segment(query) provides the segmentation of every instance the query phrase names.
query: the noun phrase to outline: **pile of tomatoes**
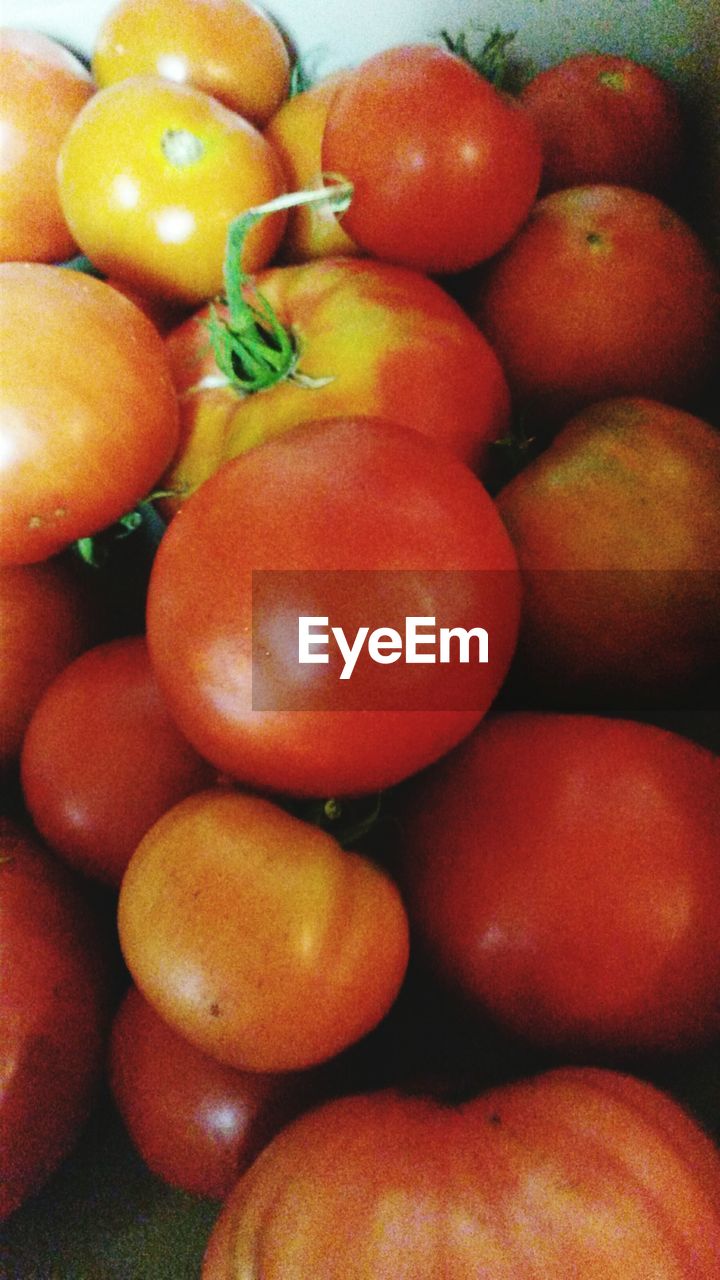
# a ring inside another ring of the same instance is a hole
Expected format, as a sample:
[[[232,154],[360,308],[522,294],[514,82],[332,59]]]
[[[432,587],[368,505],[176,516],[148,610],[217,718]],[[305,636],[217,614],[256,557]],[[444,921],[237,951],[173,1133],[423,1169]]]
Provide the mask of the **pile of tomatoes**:
[[[618,55],[579,54],[512,88],[512,41],[495,31],[473,60],[465,38],[394,47],[310,85],[276,21],[244,0],[121,0],[99,26],[89,69],[47,35],[0,30],[0,115],[9,158],[0,172],[0,953],[0,1215],[28,1214],[108,1087],[135,1147],[157,1178],[189,1194],[225,1202],[201,1264],[203,1280],[428,1280],[485,1276],[708,1280],[720,1272],[720,1154],[662,1078],[720,1042],[720,766],[713,698],[720,671],[720,441],[715,370],[720,336],[720,273],[693,219],[692,140],[677,91],[651,69]],[[302,669],[288,657],[286,619],[309,614],[353,633],[371,622],[376,652],[343,684],[340,654]],[[401,660],[392,640],[408,618],[486,629],[489,661],[452,667]]]

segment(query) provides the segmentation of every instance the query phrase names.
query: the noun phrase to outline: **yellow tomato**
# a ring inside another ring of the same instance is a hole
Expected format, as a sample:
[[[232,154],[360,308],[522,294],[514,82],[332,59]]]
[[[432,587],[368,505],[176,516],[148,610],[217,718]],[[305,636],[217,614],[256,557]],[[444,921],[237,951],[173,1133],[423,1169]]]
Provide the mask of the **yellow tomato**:
[[[40,33],[10,29],[0,30],[0,261],[20,260],[51,263],[72,256],[75,246],[59,205],[55,172],[57,157],[64,135],[81,107],[94,92],[90,77],[78,59],[58,43]]]
[[[284,102],[266,126],[265,135],[274,145],[284,165],[288,190],[302,190],[322,185],[321,143],[326,117],[336,89],[350,76],[351,72],[339,72]],[[280,253],[287,262],[299,262],[334,255],[360,254],[360,250],[346,233],[329,206],[309,205],[290,210]]]
[[[224,250],[228,226],[235,216],[282,193],[285,182],[281,164],[272,146],[252,124],[199,89],[139,75],[99,91],[78,114],[61,147],[58,170],[60,198],[64,214],[78,245],[101,271],[145,294],[192,303],[207,299],[222,291]],[[277,213],[254,225],[244,246],[243,267],[250,273],[268,263],[283,232],[285,216]]]
[[[138,74],[157,74],[173,82],[190,84],[207,92],[260,127],[264,125],[288,93],[290,60],[285,40],[272,18],[247,0],[120,0],[100,26],[92,57],[93,75],[100,88]]]

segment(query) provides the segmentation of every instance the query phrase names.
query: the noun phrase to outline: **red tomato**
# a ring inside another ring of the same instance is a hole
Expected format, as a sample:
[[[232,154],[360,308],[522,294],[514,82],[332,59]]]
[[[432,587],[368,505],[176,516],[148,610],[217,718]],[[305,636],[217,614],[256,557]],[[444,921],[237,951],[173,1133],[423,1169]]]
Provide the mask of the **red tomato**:
[[[60,44],[39,32],[0,28],[0,260],[54,262],[70,257],[76,248],[60,207],[55,171],[60,145],[75,116],[94,91],[90,76],[80,61]]]
[[[109,1067],[112,1092],[134,1143],[153,1174],[190,1194],[223,1199],[259,1152],[285,1124],[315,1099],[311,1072],[272,1074],[242,1071],[222,1064],[200,1052],[159,1018],[135,987],[130,987],[113,1023]]]
[[[69,562],[59,559],[36,565],[0,567],[0,773],[19,757],[22,740],[32,714],[44,691],[58,673],[92,642],[94,625],[89,595]]]
[[[720,1029],[720,758],[674,733],[631,721],[591,716],[516,712],[499,716],[481,726],[456,752],[409,787],[402,807],[405,851],[403,876],[410,916],[421,942],[446,980],[512,1032],[553,1050],[618,1052],[684,1050],[711,1040]]]
[[[0,817],[0,1026],[0,1131],[0,1218],[6,1217],[41,1186],[74,1146],[94,1101],[103,1070],[105,1033],[109,1004],[107,959],[99,943],[93,915],[69,873],[36,844],[27,831]]]
[[[174,82],[193,85],[223,102],[226,106],[258,125],[264,124],[287,95],[289,84],[290,57],[284,38],[271,16],[247,0],[119,0],[101,22],[93,48],[92,67],[97,86],[103,87],[139,74],[155,74]]]
[[[197,1048],[229,1065],[259,1071],[293,1070],[329,1059],[374,1027],[390,1008],[402,983],[408,959],[407,921],[399,893],[389,877],[365,857],[344,851],[330,835],[258,797],[218,788],[187,798],[163,816],[144,837],[129,864],[120,892],[118,923],[123,954],[136,983],[157,1013]]]
[[[63,213],[80,248],[102,272],[144,293],[182,303],[197,304],[222,292],[227,228],[234,217],[284,192],[283,166],[270,144],[251,123],[199,89],[150,76],[136,76],[101,89],[78,115],[64,138],[58,162],[58,184]],[[258,270],[270,260],[284,231],[285,216],[276,212],[251,228],[243,249],[243,267],[248,271]]]
[[[712,426],[693,416],[653,401],[627,398],[602,402],[582,411],[561,430],[549,447],[524,469],[498,494],[497,503],[524,572],[523,618],[514,675],[522,685],[522,699],[539,697],[565,707],[620,705],[620,700],[687,698],[716,669],[720,642],[720,435]]]
[[[243,395],[221,376],[207,338],[208,309],[198,311],[168,337],[167,351],[180,403],[181,437],[178,451],[161,484],[181,495],[162,504],[166,515],[178,509],[186,497],[225,460],[304,422],[347,414],[384,417],[414,427],[451,448],[468,465],[482,472],[487,466],[491,443],[505,431],[509,416],[509,396],[503,372],[493,351],[461,307],[437,284],[415,272],[385,264],[336,259],[310,265],[272,269],[258,276],[256,285],[296,344],[299,376],[286,377],[256,395]]]
[[[473,313],[501,359],[514,396],[527,412],[531,434],[536,418],[551,417],[555,422],[590,402],[618,395],[643,395],[687,407],[698,400],[715,365],[720,316],[718,271],[697,235],[674,211],[653,196],[617,186],[593,185],[556,192],[538,202],[529,221],[490,269]]]
[[[369,792],[388,786],[438,757],[477,724],[500,687],[514,648],[519,604],[515,557],[492,501],[476,477],[454,457],[409,428],[375,419],[347,418],[303,425],[227,463],[197,490],[163,537],[150,576],[147,621],[150,655],[171,713],[191,743],[222,771],[246,784],[302,795],[326,795]],[[408,616],[434,619],[437,626],[486,628],[489,662],[460,663],[420,665],[395,658],[374,661],[366,648],[356,674],[341,679],[335,652],[326,665],[302,664],[298,659],[299,617],[324,614],[353,638],[361,626],[404,630]]]
[[[154,326],[141,311],[103,281],[63,268],[36,264],[0,263],[0,345],[3,355],[0,395],[0,563],[24,563],[46,559],[80,537],[89,535],[118,519],[148,494],[176,448],[178,429],[177,403],[161,339]]]
[[[122,638],[89,650],[64,669],[45,692],[32,717],[23,744],[21,774],[24,798],[34,824],[53,849],[81,870],[118,886],[133,851],[152,823],[181,798],[210,785],[217,773],[185,742],[165,708],[149,662],[144,637]]]
[[[659,195],[667,195],[680,171],[685,155],[685,136],[679,96],[674,88],[653,70],[629,58],[614,54],[580,53],[538,73],[523,89],[519,97],[537,125],[543,148],[542,190],[547,191],[595,182],[625,185]]]
[[[633,1077],[595,1069],[564,1069],[501,1087],[458,1107],[387,1091],[333,1101],[300,1118],[274,1140],[230,1194],[211,1237],[201,1274],[204,1280],[367,1280],[480,1280],[529,1280],[529,1276],[572,1280],[710,1280],[720,1254],[720,1155],[695,1123],[668,1095]]]
[[[540,182],[541,156],[539,139],[529,114],[515,101],[496,89],[461,58],[433,45],[406,45],[382,51],[363,62],[334,96],[325,127],[322,146],[322,170],[342,176],[354,184],[354,195],[341,223],[353,240],[373,256],[431,272],[458,272],[494,255],[516,232],[530,211]]]

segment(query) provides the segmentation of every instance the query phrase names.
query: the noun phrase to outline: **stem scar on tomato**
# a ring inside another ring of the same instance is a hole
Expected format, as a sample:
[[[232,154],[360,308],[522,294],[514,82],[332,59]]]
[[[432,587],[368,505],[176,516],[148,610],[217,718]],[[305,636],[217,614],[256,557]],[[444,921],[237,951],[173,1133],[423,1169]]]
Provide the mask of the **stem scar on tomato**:
[[[186,129],[177,129],[169,128],[163,133],[160,144],[164,156],[171,165],[178,168],[183,168],[197,163],[205,153],[205,145],[197,135]]]

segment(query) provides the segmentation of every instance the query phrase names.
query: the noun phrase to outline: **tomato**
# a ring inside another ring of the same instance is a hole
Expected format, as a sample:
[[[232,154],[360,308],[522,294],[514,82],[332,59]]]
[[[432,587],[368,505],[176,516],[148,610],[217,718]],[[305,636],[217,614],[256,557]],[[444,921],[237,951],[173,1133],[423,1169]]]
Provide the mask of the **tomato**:
[[[59,43],[38,32],[0,28],[0,259],[51,262],[71,257],[75,244],[61,210],[57,190],[55,167],[61,143],[75,116],[94,91],[90,76],[80,61]]]
[[[347,82],[353,72],[345,71],[329,76],[283,102],[267,123],[264,133],[277,150],[285,169],[288,191],[304,190],[322,185],[322,139],[328,112],[338,86]],[[289,210],[286,231],[280,246],[280,256],[288,262],[301,262],[334,255],[359,254],[359,250],[328,206],[308,204]]]
[[[154,562],[149,582],[147,624],[150,655],[171,713],[196,750],[221,770],[249,785],[310,796],[371,792],[390,785],[440,755],[477,724],[501,685],[514,647],[519,606],[516,561],[492,500],[476,477],[453,456],[412,429],[381,420],[347,418],[303,425],[227,463],[199,488],[167,529]],[[441,663],[426,652],[423,666],[395,657],[373,660],[366,648],[354,674],[343,676],[336,654],[324,665],[299,660],[299,618],[324,615],[354,638],[360,627],[404,631],[409,616],[451,627],[484,627],[488,634],[488,661]]]
[[[461,58],[433,45],[403,45],[375,54],[361,64],[333,98],[322,139],[322,169],[340,175],[354,184],[354,196],[341,224],[355,242],[373,256],[434,273],[459,272],[494,255],[516,232],[530,212],[540,182],[541,150],[533,121],[521,105],[496,89]]]
[[[513,712],[490,719],[454,753],[408,788],[402,806],[404,856],[402,876],[410,917],[422,945],[445,980],[516,1035],[555,1051],[617,1053],[684,1050],[711,1040],[720,1031],[720,858],[720,758],[680,736],[650,725],[610,717]]]
[[[714,366],[720,316],[717,270],[703,244],[689,226],[665,204],[647,193],[603,184],[573,188],[548,195],[538,202],[530,219],[506,251],[491,266],[472,311],[499,356],[517,403],[526,409],[531,434],[536,423],[549,416],[554,422],[592,401],[625,394],[651,397],[689,408],[700,398]]]
[[[561,430],[547,450],[522,470],[497,496],[499,509],[517,552],[524,579],[523,617],[515,671],[524,699],[537,697],[568,707],[591,701],[598,706],[698,695],[715,669],[720,648],[720,435],[711,425],[687,413],[650,400],[625,398],[601,402],[582,411]]]
[[[638,1079],[610,1071],[566,1068],[498,1088],[456,1107],[388,1091],[332,1101],[295,1121],[270,1144],[230,1195],[211,1236],[202,1271],[203,1280],[366,1280],[431,1280],[525,1279],[550,1276],[557,1280],[704,1280],[714,1274],[720,1249],[720,1157],[709,1139],[669,1095]]]
[[[186,496],[229,458],[302,422],[350,413],[384,417],[415,428],[448,446],[478,472],[486,470],[492,442],[506,430],[509,414],[509,397],[504,375],[494,352],[461,308],[438,284],[409,269],[344,258],[295,267],[274,268],[259,275],[255,284],[295,343],[300,377],[287,376],[256,395],[241,395],[221,376],[208,342],[206,309],[196,313],[168,336],[167,351],[180,403],[181,437],[178,452],[164,478],[162,486],[180,494],[162,504],[166,515],[178,510]]]
[[[68,872],[34,841],[29,832],[0,816],[0,1021],[3,1029],[0,1045],[0,1218],[5,1218],[45,1182],[75,1144],[95,1100],[103,1069],[109,1003],[108,964],[90,907]]]
[[[543,147],[543,192],[590,183],[607,183],[625,185],[662,196],[669,193],[683,166],[686,140],[680,100],[675,88],[649,67],[618,54],[580,53],[540,72],[521,90],[520,99],[537,124]]]
[[[76,539],[91,534],[118,519],[147,495],[177,447],[178,408],[161,338],[150,321],[134,305],[101,280],[62,268],[40,264],[0,263],[0,345],[3,355],[0,391],[0,563],[25,563],[48,558]]]
[[[273,1074],[243,1071],[222,1064],[199,1051],[162,1021],[134,986],[130,987],[113,1023],[109,1063],[111,1090],[133,1141],[152,1173],[189,1194],[221,1199],[229,1193],[237,1179],[271,1138],[314,1099],[315,1089],[311,1072]]]
[[[147,294],[195,304],[222,292],[223,264],[228,225],[235,216],[280,195],[285,186],[281,164],[270,145],[252,124],[199,89],[149,76],[137,76],[100,90],[77,116],[61,147],[57,177],[63,212],[80,248],[101,271]],[[284,228],[284,214],[273,214],[252,228],[244,248],[243,265],[249,272],[260,268],[272,257]]]
[[[94,631],[94,613],[88,593],[70,564],[61,558],[37,565],[0,567],[0,773],[19,757],[22,740],[32,714],[44,691],[58,673],[92,642]]]
[[[120,892],[118,923],[123,954],[136,983],[156,1012],[196,1047],[227,1064],[256,1071],[289,1071],[328,1059],[369,1031],[386,1014],[400,987],[409,957],[406,915],[397,888],[385,873],[361,855],[343,851],[333,837],[261,798],[218,788],[186,798],[161,818],[144,837],[129,864]]]
[[[133,850],[156,819],[187,794],[210,785],[216,774],[182,738],[165,708],[150,665],[144,638],[136,635],[93,647],[65,668],[44,693],[34,711],[23,742],[21,774],[25,802],[37,829],[56,852],[80,869],[112,884],[119,884]]]
[[[288,94],[290,61],[288,50],[279,28],[269,15],[247,0],[119,0],[101,21],[95,40],[92,57],[93,76],[100,88],[136,75],[155,74],[177,83],[189,84],[207,92],[234,111],[261,127]]]

